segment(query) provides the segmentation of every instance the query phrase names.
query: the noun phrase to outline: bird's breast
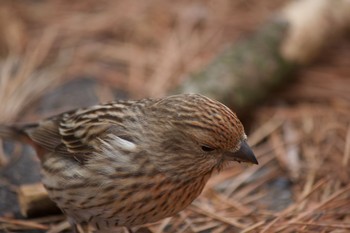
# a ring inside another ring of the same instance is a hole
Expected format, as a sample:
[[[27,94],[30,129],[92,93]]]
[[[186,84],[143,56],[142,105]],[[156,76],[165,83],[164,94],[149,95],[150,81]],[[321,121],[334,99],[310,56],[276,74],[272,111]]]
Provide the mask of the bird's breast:
[[[181,177],[177,178],[169,177],[161,173],[154,171],[146,173],[141,172],[129,174],[120,172],[113,175],[99,174],[86,174],[89,172],[82,167],[77,165],[68,169],[62,167],[61,161],[52,159],[50,166],[51,170],[46,169],[44,163],[43,166],[44,183],[48,190],[50,198],[70,217],[78,223],[89,223],[98,229],[110,229],[111,227],[126,226],[134,226],[156,221],[172,215],[182,210],[186,207],[200,194],[211,174],[208,174],[194,178],[187,178]]]

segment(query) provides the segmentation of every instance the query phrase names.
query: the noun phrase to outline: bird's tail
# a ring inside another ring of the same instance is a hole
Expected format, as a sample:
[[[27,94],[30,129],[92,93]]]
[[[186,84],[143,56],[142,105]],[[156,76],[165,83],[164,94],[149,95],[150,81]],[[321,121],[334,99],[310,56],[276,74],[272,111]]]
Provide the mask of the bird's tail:
[[[12,125],[0,125],[0,138],[5,139],[13,140],[18,141],[25,143],[28,143],[29,138],[26,132],[29,129],[35,127],[37,127],[37,124],[29,124],[20,126]]]

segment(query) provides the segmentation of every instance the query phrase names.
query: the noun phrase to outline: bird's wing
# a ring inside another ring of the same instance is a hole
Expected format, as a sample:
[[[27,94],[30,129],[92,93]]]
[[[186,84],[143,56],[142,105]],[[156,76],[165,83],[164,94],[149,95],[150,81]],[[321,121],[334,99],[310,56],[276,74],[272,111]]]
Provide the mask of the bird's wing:
[[[107,111],[106,105],[100,105],[93,108],[82,109],[61,114],[43,121],[36,127],[29,128],[26,132],[33,141],[49,151],[64,155],[68,155],[72,156],[79,161],[84,161],[104,142],[110,139],[111,135],[118,137],[119,133],[121,137],[125,134],[124,126],[122,124],[122,119],[119,111]]]

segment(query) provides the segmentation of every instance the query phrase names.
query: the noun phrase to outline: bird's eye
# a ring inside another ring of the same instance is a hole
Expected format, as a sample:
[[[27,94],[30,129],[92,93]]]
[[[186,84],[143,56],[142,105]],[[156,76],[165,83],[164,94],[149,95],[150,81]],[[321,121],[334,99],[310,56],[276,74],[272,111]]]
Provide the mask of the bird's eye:
[[[206,146],[201,146],[201,149],[205,152],[210,152],[214,150],[213,148]]]

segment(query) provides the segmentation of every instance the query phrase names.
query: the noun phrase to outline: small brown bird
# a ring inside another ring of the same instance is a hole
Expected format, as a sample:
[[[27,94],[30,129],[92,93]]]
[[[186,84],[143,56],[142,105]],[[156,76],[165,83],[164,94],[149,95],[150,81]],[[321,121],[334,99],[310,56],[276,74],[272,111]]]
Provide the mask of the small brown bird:
[[[30,144],[35,148],[42,164],[43,182],[48,191],[50,197],[75,224],[88,224],[97,230],[107,231],[119,226],[130,227],[156,221],[175,214],[190,204],[200,193],[213,171],[220,169],[226,161],[237,161],[258,164],[252,151],[247,144],[243,126],[234,113],[223,104],[198,94],[182,94],[160,99],[146,99],[135,101],[119,101],[71,111],[46,119],[38,123],[19,127],[13,126],[0,126],[0,137],[16,139]]]

